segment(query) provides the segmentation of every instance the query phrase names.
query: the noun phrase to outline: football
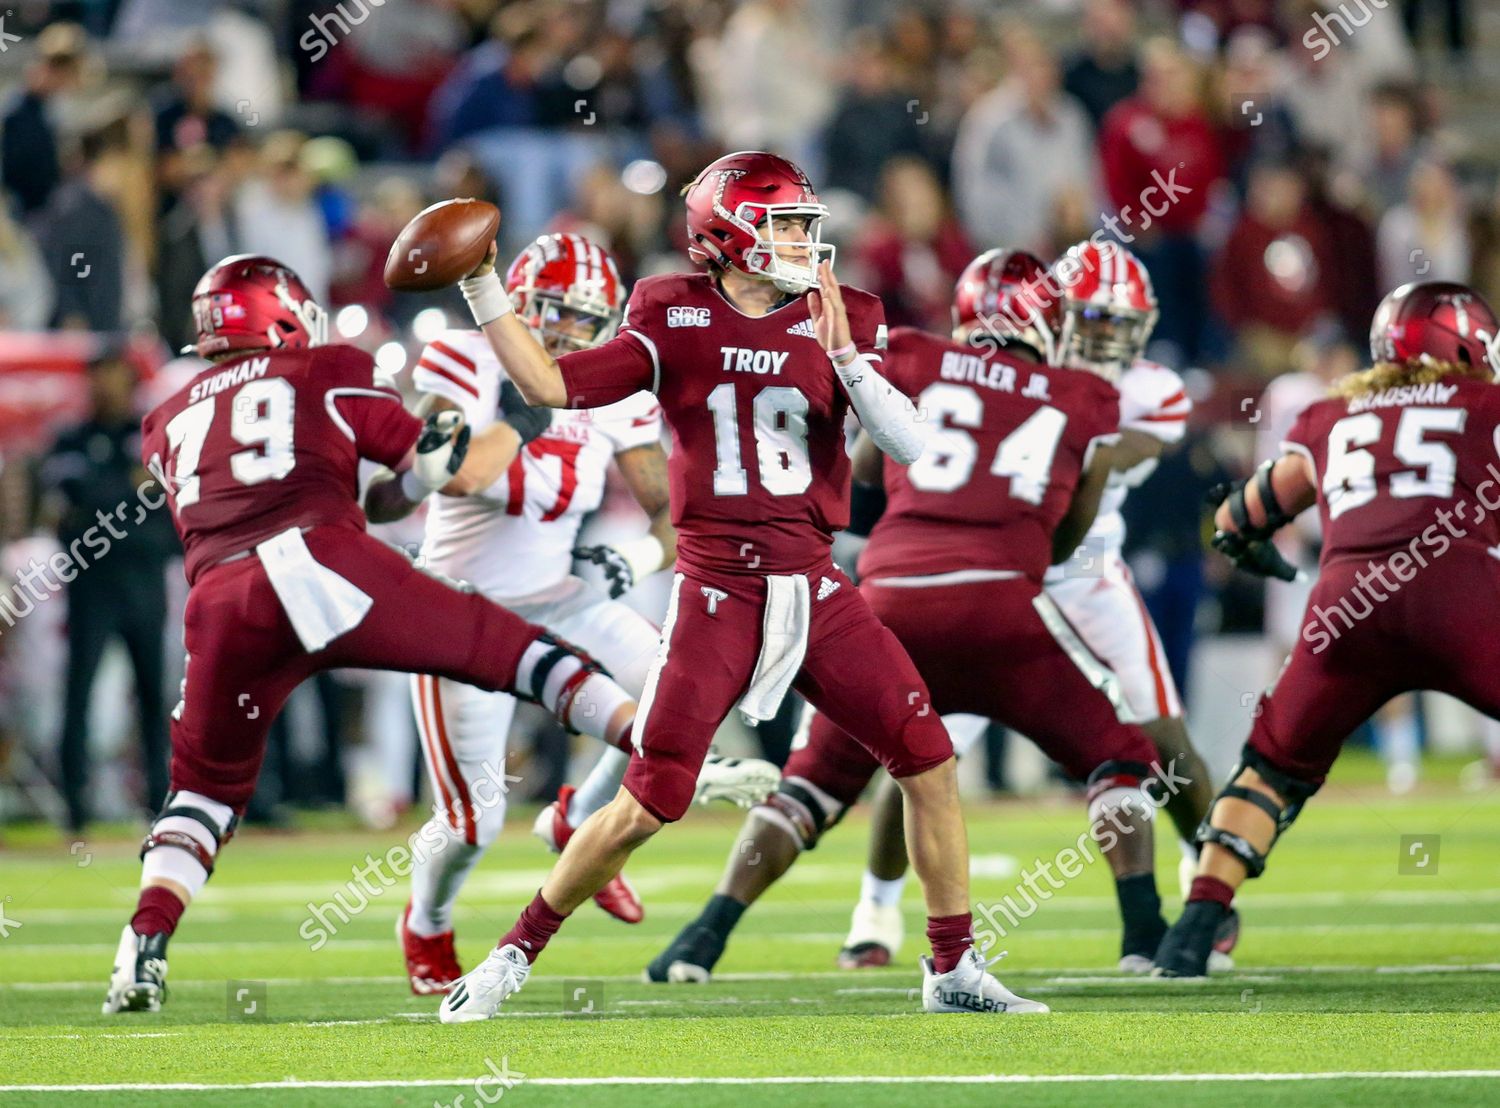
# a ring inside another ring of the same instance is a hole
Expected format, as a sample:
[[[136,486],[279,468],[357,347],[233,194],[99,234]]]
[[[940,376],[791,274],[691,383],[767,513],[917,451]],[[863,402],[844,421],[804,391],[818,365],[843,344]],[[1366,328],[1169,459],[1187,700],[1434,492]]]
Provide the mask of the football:
[[[400,291],[432,290],[452,285],[473,271],[483,260],[499,229],[501,212],[494,204],[471,198],[455,198],[432,205],[418,213],[403,229],[393,242],[384,267],[384,281],[389,288]]]

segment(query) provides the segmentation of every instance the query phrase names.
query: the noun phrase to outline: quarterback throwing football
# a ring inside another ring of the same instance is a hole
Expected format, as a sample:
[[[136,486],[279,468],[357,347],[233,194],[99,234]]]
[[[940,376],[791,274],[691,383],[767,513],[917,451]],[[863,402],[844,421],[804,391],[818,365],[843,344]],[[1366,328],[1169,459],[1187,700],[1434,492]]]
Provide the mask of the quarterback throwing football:
[[[535,409],[534,438],[514,439],[508,465],[491,485],[461,497],[433,496],[421,556],[426,567],[460,581],[590,653],[632,695],[640,695],[659,643],[658,628],[618,599],[633,583],[673,563],[676,534],[670,522],[659,404],[643,391],[602,409],[557,411]],[[417,994],[446,992],[461,975],[451,912],[465,879],[498,835],[506,813],[503,795],[488,804],[475,803],[474,790],[494,766],[503,764],[517,698],[442,676],[412,676],[413,708],[434,793],[443,799],[422,834],[445,847],[413,863],[411,896],[398,927],[411,988]],[[615,335],[625,291],[610,253],[578,234],[551,234],[532,242],[511,264],[505,285],[519,315],[553,356],[596,346]],[[480,332],[453,330],[428,343],[414,369],[413,385],[436,408],[457,410],[479,436],[504,417],[505,371]],[[576,791],[571,785],[539,815],[534,830],[552,849],[561,851],[577,826],[617,793],[628,759],[626,751],[610,747]],[[650,534],[628,542],[574,550],[581,524],[600,504],[612,462],[652,521]],[[779,772],[767,761],[709,756],[698,781],[698,798],[754,803],[775,787]],[[645,917],[641,902],[622,873],[594,894],[601,909],[629,924]],[[611,595],[571,573],[574,555],[604,565]]]
[[[679,554],[668,613],[632,736],[635,748],[620,794],[579,828],[538,894],[485,962],[458,983],[440,1006],[447,1022],[489,1018],[524,983],[536,959],[570,913],[618,872],[631,851],[686,811],[714,730],[735,706],[750,720],[768,720],[793,686],[847,732],[860,736],[905,790],[911,858],[925,889],[933,957],[923,982],[923,1005],[929,1011],[1039,1011],[1046,1006],[1022,1000],[999,985],[974,947],[967,884],[967,846],[957,796],[952,744],[909,657],[830,558],[832,532],[846,524],[850,465],[844,444],[844,417],[851,408],[880,450],[906,464],[921,457],[924,435],[915,407],[879,373],[886,332],[879,300],[834,280],[831,247],[819,241],[826,210],[799,168],[774,154],[750,152],[725,156],[707,167],[685,191],[691,254],[704,273],[650,277],[636,284],[619,336],[597,348],[554,359],[514,315],[499,278],[483,265],[462,286],[475,318],[528,402],[558,408],[600,407],[647,389],[656,395],[673,434],[669,485]]]

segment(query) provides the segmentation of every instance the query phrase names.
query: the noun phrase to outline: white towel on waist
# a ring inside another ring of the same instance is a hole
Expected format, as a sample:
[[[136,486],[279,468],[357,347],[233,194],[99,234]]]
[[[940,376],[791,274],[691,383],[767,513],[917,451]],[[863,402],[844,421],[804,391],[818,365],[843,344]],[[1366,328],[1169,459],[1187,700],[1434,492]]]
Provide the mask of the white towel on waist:
[[[308,652],[315,652],[359,624],[373,605],[372,598],[346,579],[316,561],[309,550],[300,529],[291,528],[257,545],[255,549],[277,596],[301,642]]]
[[[762,646],[750,684],[738,706],[742,715],[750,725],[773,718],[800,669],[806,652],[811,610],[809,583],[805,575],[768,575],[766,600],[764,605]]]

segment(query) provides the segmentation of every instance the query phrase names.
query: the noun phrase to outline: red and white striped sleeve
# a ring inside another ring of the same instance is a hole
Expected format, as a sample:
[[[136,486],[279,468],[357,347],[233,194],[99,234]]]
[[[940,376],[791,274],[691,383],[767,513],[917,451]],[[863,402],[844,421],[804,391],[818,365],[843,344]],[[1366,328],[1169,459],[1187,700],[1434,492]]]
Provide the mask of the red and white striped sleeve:
[[[1119,385],[1121,396],[1121,428],[1143,431],[1168,443],[1180,441],[1184,436],[1193,405],[1186,392],[1182,379],[1175,371],[1155,363],[1139,360],[1122,376]]]
[[[413,387],[420,393],[437,395],[453,402],[463,413],[467,422],[476,429],[486,424],[494,417],[498,398],[499,365],[482,334],[476,331],[447,331],[425,347],[413,370]]]

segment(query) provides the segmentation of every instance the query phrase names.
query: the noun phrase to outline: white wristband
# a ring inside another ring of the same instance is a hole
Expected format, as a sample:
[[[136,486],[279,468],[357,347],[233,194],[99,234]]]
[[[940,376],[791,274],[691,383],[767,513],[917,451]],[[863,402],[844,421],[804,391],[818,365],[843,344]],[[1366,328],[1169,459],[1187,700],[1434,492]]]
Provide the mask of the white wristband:
[[[481,327],[512,312],[513,305],[497,273],[492,271],[482,276],[464,279],[458,283],[476,323]]]
[[[400,481],[400,489],[403,496],[410,502],[415,504],[424,501],[431,490],[427,486],[418,476],[414,469],[408,469],[401,474]]]
[[[630,567],[633,581],[639,582],[663,567],[665,548],[656,536],[648,534],[639,538],[613,544],[614,548],[625,560]]]

